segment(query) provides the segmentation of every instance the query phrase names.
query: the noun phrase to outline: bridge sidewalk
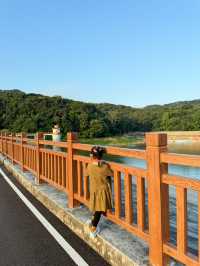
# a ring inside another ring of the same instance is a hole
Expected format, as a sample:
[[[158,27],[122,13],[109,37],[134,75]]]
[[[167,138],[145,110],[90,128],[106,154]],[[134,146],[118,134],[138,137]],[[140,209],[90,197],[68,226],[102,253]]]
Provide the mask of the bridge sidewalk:
[[[0,162],[4,164],[8,171],[12,173],[21,184],[42,203],[47,208],[55,215],[76,234],[99,253],[106,260],[112,265],[119,266],[142,266],[149,265],[148,256],[148,246],[145,242],[103,217],[102,217],[100,222],[101,232],[95,239],[90,239],[87,225],[85,224],[88,219],[91,218],[91,212],[84,206],[82,206],[72,209],[67,208],[67,200],[66,193],[62,192],[48,184],[44,183],[39,185],[35,185],[35,177],[29,172],[23,172],[18,165],[14,165],[7,159],[4,156],[0,155]]]

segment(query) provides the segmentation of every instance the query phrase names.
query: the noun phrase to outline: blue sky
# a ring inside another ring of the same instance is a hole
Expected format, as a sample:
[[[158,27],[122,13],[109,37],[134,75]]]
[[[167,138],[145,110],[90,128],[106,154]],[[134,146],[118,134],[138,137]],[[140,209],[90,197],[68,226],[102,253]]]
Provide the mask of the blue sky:
[[[36,0],[32,1],[22,0],[0,0],[0,89],[20,89],[26,92],[42,93],[48,95],[60,95],[64,97],[91,102],[108,102],[136,106],[142,106],[152,104],[161,104],[175,101],[195,99],[200,98],[200,0],[194,0],[145,0],[58,0]]]

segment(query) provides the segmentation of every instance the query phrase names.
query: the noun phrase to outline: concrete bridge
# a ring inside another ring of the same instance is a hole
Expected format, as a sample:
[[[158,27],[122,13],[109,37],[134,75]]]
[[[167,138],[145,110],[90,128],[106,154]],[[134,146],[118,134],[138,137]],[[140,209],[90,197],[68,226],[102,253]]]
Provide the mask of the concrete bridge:
[[[142,168],[114,162],[109,162],[114,172],[113,185],[114,209],[107,214],[102,223],[102,231],[96,239],[89,239],[85,223],[90,214],[87,208],[89,200],[89,180],[84,174],[84,170],[90,159],[87,155],[92,146],[79,143],[75,133],[68,133],[66,142],[55,142],[43,140],[43,133],[37,133],[32,141],[23,133],[18,137],[9,133],[0,135],[0,149],[1,155],[0,159],[16,179],[10,177],[18,186],[17,180],[65,224],[82,239],[95,250],[106,260],[104,261],[96,255],[95,262],[87,261],[87,254],[85,260],[75,264],[82,265],[85,261],[90,265],[106,265],[106,262],[112,265],[148,265],[161,266],[168,265],[172,258],[181,263],[193,266],[200,265],[200,251],[195,255],[189,255],[187,241],[188,232],[187,223],[187,190],[191,189],[196,191],[200,196],[200,181],[195,179],[172,175],[168,173],[168,165],[172,164],[196,167],[200,167],[200,156],[173,154],[167,152],[167,135],[163,133],[146,133],[146,151],[138,150],[107,147],[107,155],[132,158],[145,161],[146,167]],[[177,242],[175,246],[170,240],[170,211],[169,186],[175,187],[177,208],[176,212]],[[200,210],[197,217],[200,229]],[[81,254],[80,245],[76,252]],[[58,261],[57,265],[65,265]],[[132,204],[135,197],[136,204]],[[52,146],[59,149],[51,149]],[[87,249],[89,253],[94,251]],[[200,239],[200,231],[198,239]],[[198,249],[200,250],[200,243]]]

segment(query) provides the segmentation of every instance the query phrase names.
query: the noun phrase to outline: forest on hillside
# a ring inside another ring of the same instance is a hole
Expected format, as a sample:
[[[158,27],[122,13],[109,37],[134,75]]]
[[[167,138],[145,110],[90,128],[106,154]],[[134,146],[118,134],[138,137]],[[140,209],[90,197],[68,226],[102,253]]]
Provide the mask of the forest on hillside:
[[[18,90],[0,90],[0,130],[6,130],[14,132],[24,132],[51,131],[53,123],[59,123],[64,134],[69,131],[74,131],[79,132],[80,136],[85,138],[102,137],[120,135],[136,131],[155,131],[190,130],[200,130],[200,100],[189,101],[172,103],[173,104],[147,106],[143,108],[136,108],[127,106],[104,103],[100,104],[86,103],[63,98],[59,96],[50,97],[38,94],[28,94]]]

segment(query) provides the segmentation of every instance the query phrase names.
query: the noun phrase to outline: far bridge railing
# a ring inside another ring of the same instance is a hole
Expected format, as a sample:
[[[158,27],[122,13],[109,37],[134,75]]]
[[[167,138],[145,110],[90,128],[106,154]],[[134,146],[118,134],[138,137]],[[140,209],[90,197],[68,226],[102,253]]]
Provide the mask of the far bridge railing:
[[[167,165],[172,164],[196,167],[200,167],[200,156],[173,154],[167,152],[167,135],[162,133],[146,133],[146,150],[141,150],[127,149],[115,147],[106,147],[106,151],[110,158],[108,161],[114,173],[112,185],[114,206],[113,210],[107,213],[108,219],[118,224],[127,230],[145,241],[149,244],[149,255],[152,265],[157,266],[167,265],[170,257],[178,261],[187,265],[196,266],[200,265],[200,180],[183,177],[169,174]],[[79,143],[76,134],[71,132],[67,134],[66,142],[56,142],[44,140],[43,137],[44,133],[36,133],[34,139],[27,138],[26,134],[22,133],[17,135],[8,133],[0,133],[0,152],[14,163],[20,165],[23,171],[30,171],[35,177],[37,183],[46,182],[67,193],[68,201],[68,207],[73,208],[77,206],[81,203],[88,206],[90,196],[89,179],[85,174],[85,169],[90,161],[89,152],[91,149],[92,145]],[[195,255],[189,253],[188,244],[188,236],[187,195],[187,190],[195,190],[198,194],[198,231],[197,235],[198,241],[198,250]],[[176,193],[175,199],[176,203],[176,244],[170,242],[170,200],[169,186],[174,186]],[[112,156],[143,160],[145,166],[143,168],[113,161]]]

